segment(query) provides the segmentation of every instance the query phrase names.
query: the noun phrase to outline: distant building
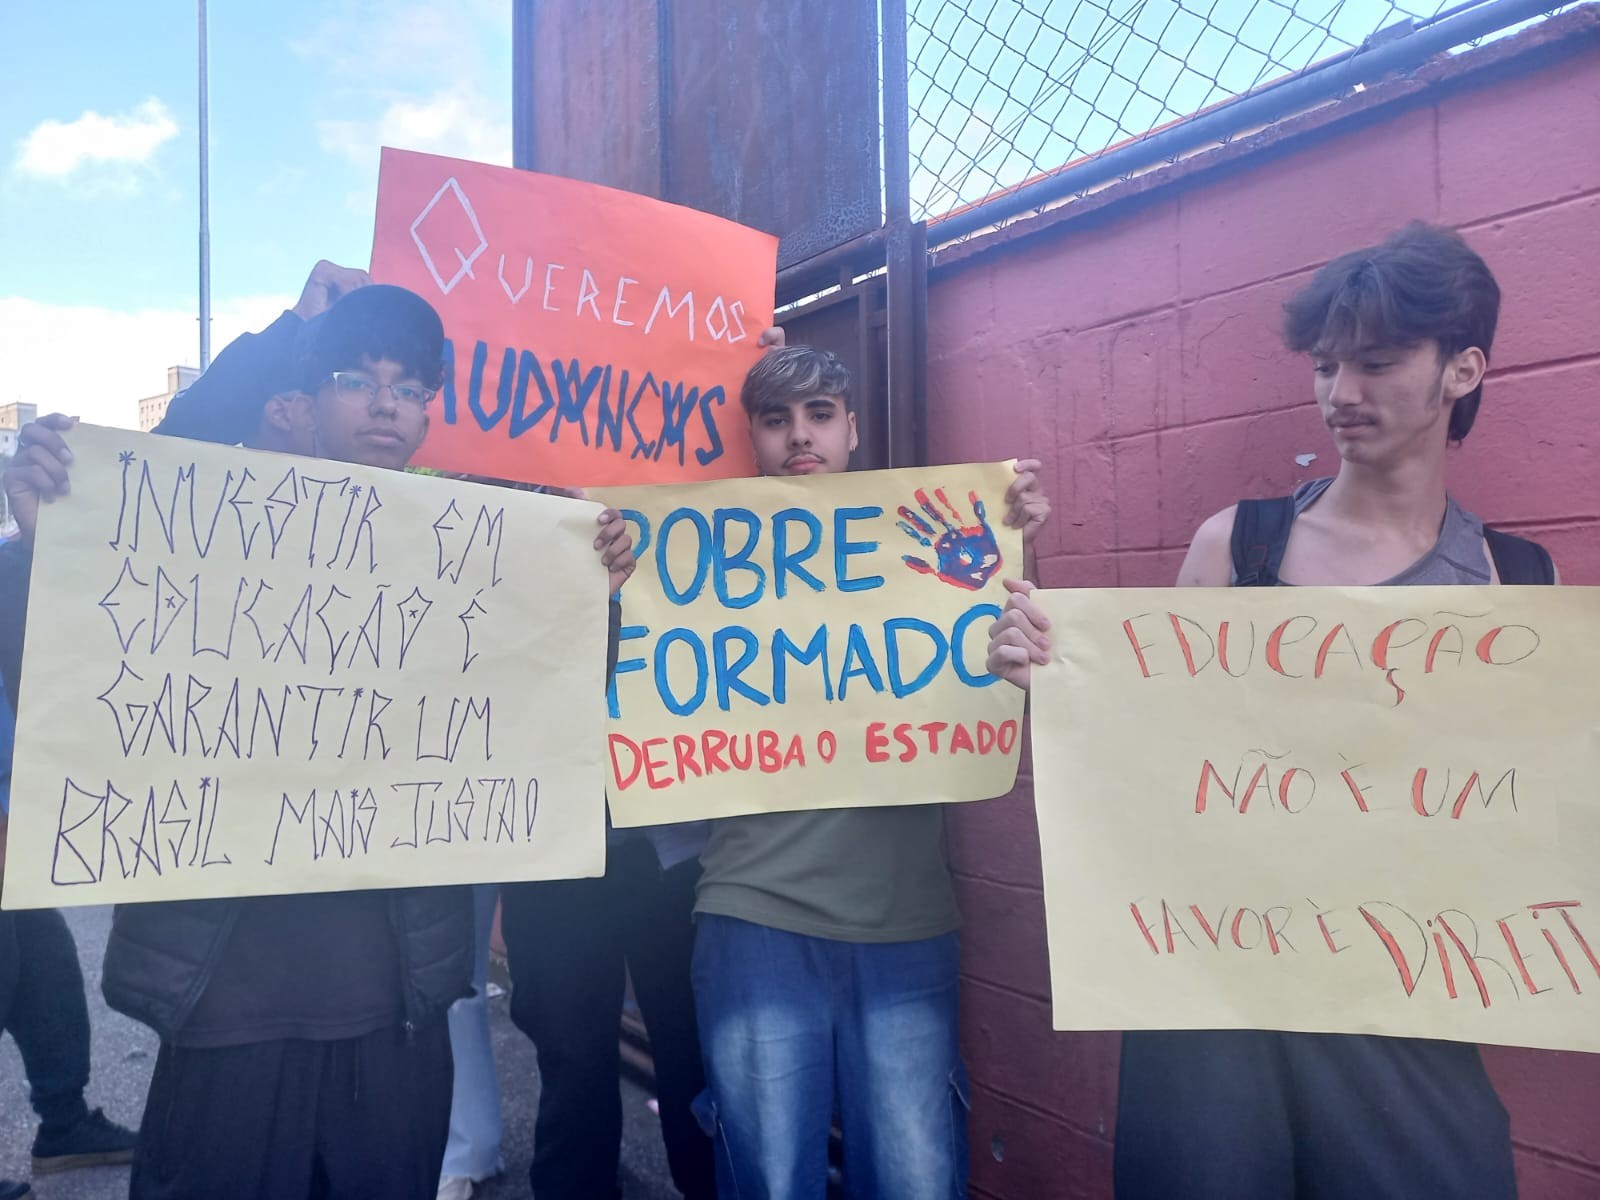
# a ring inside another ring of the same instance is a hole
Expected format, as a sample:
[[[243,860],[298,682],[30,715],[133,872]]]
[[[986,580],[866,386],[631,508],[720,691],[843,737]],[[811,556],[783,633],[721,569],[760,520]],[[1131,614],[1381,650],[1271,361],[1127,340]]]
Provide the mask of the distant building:
[[[37,415],[37,405],[30,403],[14,402],[0,406],[0,456],[12,456],[16,452],[19,432],[22,426],[36,419]]]
[[[139,427],[141,431],[149,432],[161,421],[173,397],[192,384],[200,374],[199,369],[183,366],[173,366],[168,368],[168,386],[165,392],[139,400]]]

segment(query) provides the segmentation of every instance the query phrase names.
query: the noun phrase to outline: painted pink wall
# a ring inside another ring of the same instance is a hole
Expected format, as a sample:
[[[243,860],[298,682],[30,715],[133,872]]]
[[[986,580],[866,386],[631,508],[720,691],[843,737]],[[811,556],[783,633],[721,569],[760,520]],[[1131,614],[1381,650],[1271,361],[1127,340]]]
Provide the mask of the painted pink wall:
[[[1311,116],[1258,149],[1235,144],[1215,169],[1187,162],[1171,186],[1142,184],[1008,234],[963,248],[959,262],[935,269],[929,303],[931,459],[935,462],[1042,456],[1056,515],[1039,542],[1041,582],[1049,586],[1170,585],[1196,523],[1239,497],[1282,494],[1306,476],[1332,472],[1337,462],[1310,400],[1310,371],[1278,344],[1279,305],[1322,262],[1419,216],[1459,227],[1495,270],[1504,292],[1501,326],[1479,425],[1452,463],[1452,489],[1486,519],[1544,541],[1569,583],[1600,584],[1600,41],[1593,21],[1573,26],[1559,50],[1478,51],[1500,65],[1485,69],[1460,60],[1362,99],[1358,118]],[[1118,1050],[1116,1036],[1051,1033],[1037,837],[1027,772],[1010,798],[951,811],[951,845],[965,916],[962,1038],[973,1078],[973,1193],[1017,1200],[1108,1196]],[[1492,1049],[1485,1053],[1512,1117],[1525,1200],[1600,1198],[1600,1056]]]

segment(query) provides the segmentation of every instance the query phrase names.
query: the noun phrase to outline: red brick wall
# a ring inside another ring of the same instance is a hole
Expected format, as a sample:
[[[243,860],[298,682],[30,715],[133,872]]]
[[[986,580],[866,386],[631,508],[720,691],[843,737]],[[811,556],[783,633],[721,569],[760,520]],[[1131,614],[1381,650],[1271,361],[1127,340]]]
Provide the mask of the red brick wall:
[[[1338,462],[1312,403],[1308,366],[1282,350],[1276,335],[1280,303],[1321,262],[1419,217],[1458,226],[1494,268],[1504,292],[1501,327],[1478,427],[1450,465],[1453,491],[1488,520],[1544,540],[1570,583],[1600,584],[1600,48],[1593,22],[1577,26],[1559,51],[1491,48],[1364,96],[1357,117],[1323,113],[1274,132],[1269,146],[1235,145],[1215,155],[1221,164],[1182,163],[1170,185],[1152,179],[960,250],[960,261],[935,269],[929,302],[929,405],[933,462],[1042,456],[1056,515],[1039,542],[1041,582],[1051,586],[1170,585],[1196,523],[1239,497],[1281,494],[1305,477],[1333,472]],[[1019,1199],[1109,1196],[1117,1037],[1051,1033],[1037,839],[1027,773],[1011,798],[952,811],[951,840],[965,914],[963,1040],[973,1079],[972,1141],[974,1194]],[[1600,1056],[1492,1049],[1485,1053],[1512,1117],[1526,1200],[1600,1198]]]

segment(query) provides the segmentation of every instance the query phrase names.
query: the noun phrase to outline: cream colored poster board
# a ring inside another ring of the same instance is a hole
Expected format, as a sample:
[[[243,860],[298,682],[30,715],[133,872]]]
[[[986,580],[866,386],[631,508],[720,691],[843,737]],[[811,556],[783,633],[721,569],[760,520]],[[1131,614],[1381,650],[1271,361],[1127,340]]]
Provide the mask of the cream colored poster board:
[[[1408,587],[1355,589],[1089,590],[1039,593],[1054,626],[1054,660],[1035,674],[1032,710],[1036,797],[1044,866],[1055,1025],[1061,1029],[1245,1028],[1387,1034],[1600,1052],[1600,588]]]
[[[31,583],[4,900],[11,908],[581,876],[603,871],[605,572],[593,550],[596,504],[419,476],[80,425],[67,436],[75,458],[70,495],[41,511]]]
[[[1003,524],[1012,466],[991,464],[594,491],[593,495],[629,513],[641,566],[623,590],[624,625],[608,741],[608,789],[613,822],[624,827],[758,812],[977,800],[1006,793],[1016,778],[1023,696],[993,679],[985,669],[988,629],[1004,604],[1003,578],[1021,576],[1021,534]]]

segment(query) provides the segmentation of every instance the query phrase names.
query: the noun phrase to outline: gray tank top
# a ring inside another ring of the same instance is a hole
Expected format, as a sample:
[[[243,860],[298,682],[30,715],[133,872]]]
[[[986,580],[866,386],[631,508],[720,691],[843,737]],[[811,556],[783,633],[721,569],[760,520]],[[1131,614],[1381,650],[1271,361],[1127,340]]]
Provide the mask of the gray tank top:
[[[1487,559],[1482,522],[1478,517],[1460,506],[1452,496],[1447,496],[1447,506],[1438,537],[1432,548],[1412,566],[1388,580],[1382,581],[1382,585],[1456,585],[1487,584],[1492,581]],[[1297,517],[1319,499],[1333,481],[1331,477],[1307,481],[1293,493],[1294,512]]]

